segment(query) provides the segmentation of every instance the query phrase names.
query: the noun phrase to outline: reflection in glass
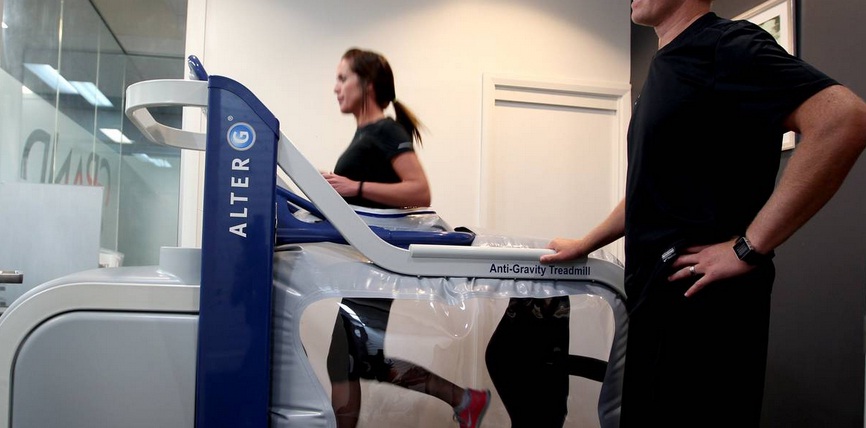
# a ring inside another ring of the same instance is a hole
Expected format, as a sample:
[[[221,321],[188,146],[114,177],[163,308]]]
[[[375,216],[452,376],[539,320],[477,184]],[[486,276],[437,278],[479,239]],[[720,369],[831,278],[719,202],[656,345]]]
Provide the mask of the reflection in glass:
[[[177,17],[170,24],[180,27],[176,34],[184,34],[186,2],[123,2],[129,10],[120,10],[114,2],[82,0],[6,0],[2,3],[3,21],[0,63],[0,182],[23,182],[100,187],[102,191],[100,254],[94,256],[109,265],[149,265],[157,263],[159,246],[174,246],[177,242],[180,150],[149,143],[123,114],[125,87],[138,81],[159,78],[183,78],[184,66],[182,40],[169,52],[143,52],[141,44],[135,46],[142,53],[132,52],[123,46],[117,30],[126,31],[124,22],[146,19],[149,14],[172,14]],[[167,109],[159,113],[161,122],[180,127],[181,109]],[[95,8],[109,9],[122,22],[113,29],[102,19],[108,14]],[[144,25],[145,31],[160,32],[159,28]],[[64,208],[45,206],[48,211]],[[166,37],[154,33],[151,38]]]

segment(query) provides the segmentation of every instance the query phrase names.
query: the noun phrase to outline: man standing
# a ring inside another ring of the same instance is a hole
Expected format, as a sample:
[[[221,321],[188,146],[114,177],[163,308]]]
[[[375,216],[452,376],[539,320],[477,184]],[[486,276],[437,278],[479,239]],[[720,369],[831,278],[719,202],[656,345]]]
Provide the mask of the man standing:
[[[767,32],[747,22],[723,20],[711,12],[712,0],[633,0],[632,22],[653,27],[660,43],[634,111],[628,137],[628,173],[625,198],[603,222],[581,239],[554,239],[548,246],[556,252],[540,259],[546,263],[578,258],[623,236],[626,248],[625,280],[630,318],[621,421],[623,426],[751,427],[759,425],[765,373],[770,300],[774,276],[773,251],[821,209],[837,190],[866,145],[866,104],[849,90],[800,59],[787,54]],[[796,130],[802,137],[778,184],[774,187],[780,161],[782,133]]]

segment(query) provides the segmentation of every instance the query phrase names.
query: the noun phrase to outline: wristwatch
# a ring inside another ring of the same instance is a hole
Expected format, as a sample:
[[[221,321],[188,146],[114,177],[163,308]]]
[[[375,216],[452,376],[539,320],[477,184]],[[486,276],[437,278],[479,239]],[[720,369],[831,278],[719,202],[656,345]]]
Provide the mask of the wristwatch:
[[[739,259],[751,265],[757,265],[769,262],[775,255],[773,251],[771,251],[767,254],[763,254],[756,251],[749,240],[743,235],[738,238],[734,244],[733,249]]]

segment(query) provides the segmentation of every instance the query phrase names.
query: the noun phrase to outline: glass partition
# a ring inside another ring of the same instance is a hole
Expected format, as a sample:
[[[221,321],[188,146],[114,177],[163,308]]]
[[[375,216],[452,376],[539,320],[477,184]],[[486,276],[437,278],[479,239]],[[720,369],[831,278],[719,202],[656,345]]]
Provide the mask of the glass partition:
[[[1,0],[3,21],[0,42],[0,183],[28,183],[63,187],[71,192],[80,187],[94,187],[102,190],[100,207],[86,215],[100,215],[99,248],[95,249],[93,266],[142,265],[157,264],[160,246],[177,246],[180,150],[147,142],[123,114],[125,87],[138,81],[162,78],[183,78],[185,70],[182,48],[175,52],[132,52],[124,46],[98,6],[117,8],[109,1],[73,0]],[[17,252],[0,236],[0,269],[18,269],[7,265],[14,258],[3,255]],[[181,109],[166,109],[160,112],[162,122],[176,126],[181,124]],[[46,250],[51,254],[25,254],[20,257],[52,259],[44,263],[63,264],[63,251]],[[165,6],[164,2],[142,1],[127,14],[138,14]],[[74,208],[49,204],[38,209],[47,212]],[[21,227],[40,228],[40,224],[22,224]],[[179,0],[174,6],[181,4],[185,14],[185,0]],[[51,242],[41,242],[43,248],[51,248]],[[61,227],[75,228],[77,224],[66,224]],[[131,17],[146,22],[146,16]]]

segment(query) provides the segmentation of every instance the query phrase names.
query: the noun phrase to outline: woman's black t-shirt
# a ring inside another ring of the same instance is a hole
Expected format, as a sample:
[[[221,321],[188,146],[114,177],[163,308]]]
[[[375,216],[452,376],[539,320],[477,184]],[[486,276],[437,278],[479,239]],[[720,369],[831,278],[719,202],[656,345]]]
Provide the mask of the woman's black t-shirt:
[[[393,158],[402,153],[414,151],[413,140],[403,127],[391,118],[386,118],[358,128],[350,144],[338,160],[334,169],[334,173],[356,181],[390,183],[398,183],[400,179],[392,165]],[[354,205],[376,208],[395,208],[360,197],[344,197],[347,202]]]

